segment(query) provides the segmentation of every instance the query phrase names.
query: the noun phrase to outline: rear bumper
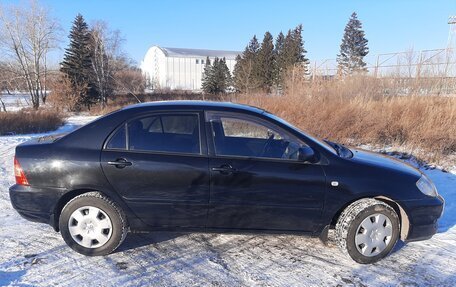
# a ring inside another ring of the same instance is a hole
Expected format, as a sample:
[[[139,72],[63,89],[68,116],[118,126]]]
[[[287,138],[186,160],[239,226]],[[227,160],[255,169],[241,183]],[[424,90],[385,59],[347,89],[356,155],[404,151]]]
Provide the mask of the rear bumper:
[[[438,231],[438,219],[442,216],[444,208],[444,199],[440,195],[436,197],[431,197],[420,200],[412,200],[399,202],[404,208],[407,213],[410,222],[408,237],[407,235],[406,241],[416,241],[429,239]]]
[[[21,216],[30,221],[51,224],[55,229],[54,213],[55,207],[65,190],[60,188],[41,188],[19,185],[12,185],[9,190],[10,198],[12,205]]]

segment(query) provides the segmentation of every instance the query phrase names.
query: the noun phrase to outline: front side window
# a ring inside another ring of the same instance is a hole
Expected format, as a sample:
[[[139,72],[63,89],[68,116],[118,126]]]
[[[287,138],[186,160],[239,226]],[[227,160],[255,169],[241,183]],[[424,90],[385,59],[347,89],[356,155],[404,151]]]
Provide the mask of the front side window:
[[[200,136],[198,115],[192,114],[165,114],[137,119],[128,123],[128,138],[130,150],[147,151],[168,152],[189,153],[200,154]]]
[[[305,145],[303,142],[287,133],[279,128],[260,119],[256,119],[252,117],[245,117],[242,115],[213,115],[210,120],[214,141],[215,151],[216,155],[266,158],[287,159],[297,160],[299,148]]]

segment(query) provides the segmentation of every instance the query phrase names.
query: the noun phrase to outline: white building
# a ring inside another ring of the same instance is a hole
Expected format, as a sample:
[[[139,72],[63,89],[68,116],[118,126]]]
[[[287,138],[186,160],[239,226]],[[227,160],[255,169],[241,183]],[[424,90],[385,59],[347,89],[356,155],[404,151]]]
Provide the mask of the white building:
[[[141,65],[141,70],[149,79],[153,89],[164,89],[162,88],[189,90],[196,91],[201,89],[201,81],[207,57],[212,61],[217,57],[226,59],[226,63],[232,74],[234,69],[236,56],[241,52],[233,51],[207,50],[199,49],[169,48],[153,46],[147,52]]]

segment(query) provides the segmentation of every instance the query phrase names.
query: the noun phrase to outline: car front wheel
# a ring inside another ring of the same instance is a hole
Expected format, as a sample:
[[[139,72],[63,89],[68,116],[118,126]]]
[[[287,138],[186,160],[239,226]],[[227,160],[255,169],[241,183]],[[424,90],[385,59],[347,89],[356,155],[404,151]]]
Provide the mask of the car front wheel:
[[[99,192],[89,192],[78,196],[69,201],[62,210],[59,222],[59,226],[61,234],[66,243],[74,250],[84,255],[93,256],[110,254],[122,243],[126,236],[128,229],[125,215],[120,208],[111,200]]]
[[[381,201],[373,199],[361,199],[351,204],[342,212],[336,225],[336,237],[337,245],[355,261],[362,264],[367,264],[376,262],[388,255],[395,245],[398,240],[400,231],[400,222],[397,214],[392,207]]]

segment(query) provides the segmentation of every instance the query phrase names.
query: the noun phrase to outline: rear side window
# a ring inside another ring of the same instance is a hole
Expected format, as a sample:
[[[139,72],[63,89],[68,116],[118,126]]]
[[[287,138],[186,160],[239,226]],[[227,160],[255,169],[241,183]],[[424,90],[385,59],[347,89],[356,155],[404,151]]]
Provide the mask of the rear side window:
[[[111,138],[106,146],[107,149],[126,149],[126,138],[125,125],[123,125],[123,126],[116,131],[116,132]]]
[[[198,127],[198,118],[196,115],[192,115],[172,116],[165,115],[161,117],[163,128],[164,133],[187,134],[188,135],[193,134]]]
[[[200,142],[199,119],[197,114],[168,114],[164,115],[159,115],[132,120],[128,125],[129,150],[147,151],[168,152],[189,153],[196,154],[200,154]]]

